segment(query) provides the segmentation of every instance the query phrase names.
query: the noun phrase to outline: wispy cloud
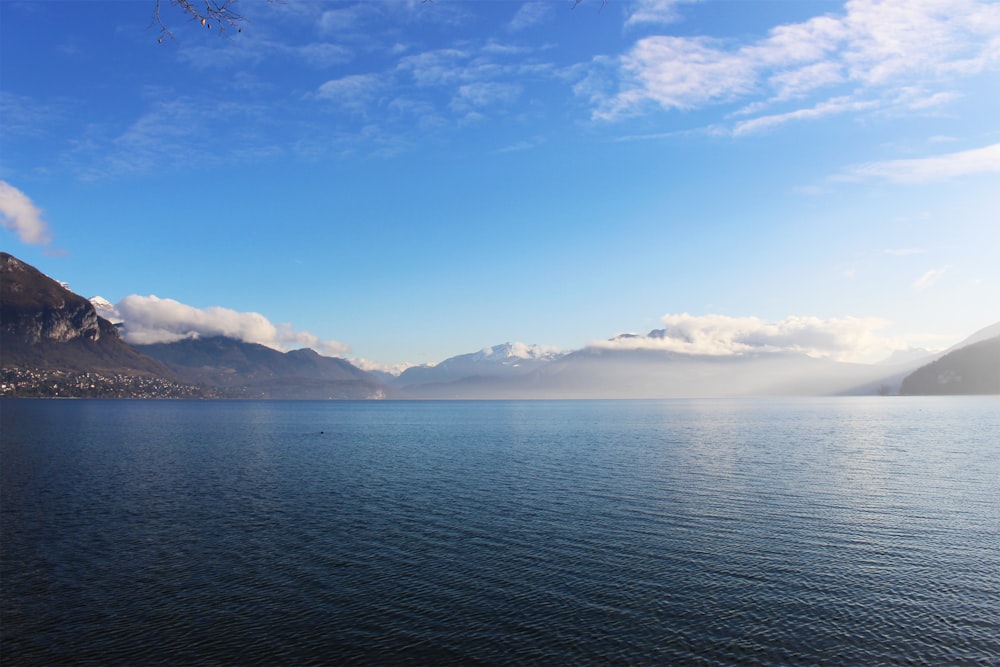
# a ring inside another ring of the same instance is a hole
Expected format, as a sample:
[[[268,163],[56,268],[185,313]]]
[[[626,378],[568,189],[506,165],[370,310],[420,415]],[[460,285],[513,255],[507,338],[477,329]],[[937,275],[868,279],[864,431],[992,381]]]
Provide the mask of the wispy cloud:
[[[640,40],[623,60],[622,72],[632,84],[609,100],[595,113],[598,117],[610,119],[638,111],[650,102],[666,109],[685,109],[699,107],[712,102],[736,99],[752,92],[756,74],[752,63],[737,53],[728,53],[710,38],[696,37],[657,36]]]
[[[647,335],[632,335],[594,343],[596,347],[634,349],[656,349],[686,354],[719,356],[742,355],[756,353],[795,353],[844,361],[853,361],[875,358],[906,346],[904,342],[879,336],[875,333],[888,323],[881,319],[851,317],[828,319],[813,317],[792,316],[778,321],[768,321],[755,317],[734,317],[722,315],[696,316],[685,313],[664,315],[661,319],[666,328],[651,332]]]
[[[733,135],[738,136],[772,128],[790,121],[821,118],[821,117],[876,108],[881,104],[872,100],[859,100],[846,96],[824,101],[812,107],[799,109],[784,113],[760,116],[749,120],[736,123],[732,128]]]
[[[51,242],[51,236],[48,225],[42,217],[42,212],[27,195],[5,181],[0,181],[0,225],[7,229],[16,233],[21,242],[32,245],[48,246]]]
[[[922,248],[897,248],[895,249],[887,249],[883,251],[885,254],[893,256],[908,256],[926,253],[926,250]]]
[[[15,95],[8,91],[0,90],[0,115],[3,119],[4,143],[9,145],[13,137],[26,138],[35,138],[46,133],[47,128],[66,119],[71,113],[73,102],[66,99],[44,103],[36,99],[21,95]]]
[[[925,183],[949,180],[966,176],[988,173],[1000,173],[1000,143],[984,147],[929,157],[880,161],[850,167],[834,180],[854,181],[878,178],[897,183]]]
[[[883,0],[849,0],[843,11],[773,28],[767,36],[753,41],[723,41],[704,36],[655,35],[642,38],[619,61],[620,86],[614,93],[595,96],[594,117],[609,120],[642,113],[651,109],[688,109],[733,102],[746,102],[741,114],[755,116],[734,126],[739,133],[765,129],[787,121],[817,118],[830,113],[869,111],[876,108],[896,108],[916,111],[946,103],[956,96],[948,88],[955,79],[1000,67],[1000,4],[983,0]],[[641,4],[632,21],[643,15],[670,17],[680,3],[652,0]],[[814,99],[802,107],[759,116],[767,107],[825,94],[828,99]]]
[[[337,79],[330,80],[320,85],[316,93],[317,98],[330,101],[343,108],[355,111],[362,111],[374,100],[379,91],[385,87],[381,78],[374,74],[360,74],[347,76]]]
[[[241,312],[222,307],[197,308],[174,300],[153,296],[130,295],[123,298],[110,311],[106,309],[99,311],[102,316],[122,322],[124,340],[134,344],[147,344],[172,342],[188,338],[224,336],[285,351],[296,348],[309,347],[324,355],[339,356],[349,352],[349,347],[341,342],[321,339],[305,331],[297,331],[288,324],[275,325],[258,312]]]
[[[502,44],[493,39],[476,43],[466,42],[459,48],[442,48],[402,55],[392,64],[380,70],[362,74],[355,74],[328,81],[319,86],[313,95],[315,99],[334,102],[343,109],[355,112],[384,112],[377,118],[385,136],[394,134],[405,143],[415,130],[424,131],[481,119],[518,101],[530,85],[557,76],[553,66],[530,59],[533,49]]]
[[[627,25],[672,23],[678,20],[679,16],[677,6],[686,2],[696,2],[700,0],[636,0],[632,5],[632,10],[626,22]]]
[[[545,142],[545,138],[542,136],[537,136],[530,139],[523,139],[499,148],[496,152],[501,154],[506,153],[514,153],[533,149]]]
[[[147,106],[140,115],[119,125],[122,119],[113,119],[104,124],[91,124],[62,159],[76,169],[82,179],[95,180],[123,174],[146,173],[168,166],[187,165],[195,162],[204,165],[223,164],[237,160],[244,160],[282,150],[261,130],[278,124],[275,104],[230,101],[224,98],[172,96],[169,91],[154,91],[149,94]]]
[[[520,6],[508,25],[507,29],[512,32],[518,32],[540,24],[546,22],[554,13],[554,8],[552,4],[547,2],[526,2]]]
[[[318,26],[321,32],[325,34],[338,33],[356,30],[357,28],[380,15],[377,5],[373,3],[356,3],[348,6],[325,10],[321,14],[318,20]]]
[[[222,40],[219,44],[192,46],[188,46],[179,51],[178,56],[181,61],[197,69],[212,69],[225,70],[243,67],[252,67],[267,61],[282,59],[299,62],[315,68],[325,68],[349,62],[354,58],[353,50],[341,44],[326,42],[312,42],[300,44],[287,44],[280,41],[259,38],[252,40],[246,39]]]
[[[472,108],[478,109],[485,108],[500,104],[505,105],[510,103],[517,99],[521,92],[521,88],[518,84],[495,82],[476,82],[462,85],[458,88],[450,106],[457,111],[462,111]]]
[[[920,290],[926,289],[937,283],[947,271],[947,267],[943,267],[941,268],[933,269],[928,271],[922,275],[913,283],[913,287]]]

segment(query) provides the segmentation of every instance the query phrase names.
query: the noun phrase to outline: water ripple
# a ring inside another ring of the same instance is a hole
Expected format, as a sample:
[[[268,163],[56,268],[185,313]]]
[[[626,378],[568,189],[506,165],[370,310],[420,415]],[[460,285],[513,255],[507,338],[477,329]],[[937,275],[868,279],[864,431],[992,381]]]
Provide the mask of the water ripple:
[[[391,664],[996,665],[1000,660],[1000,512],[995,502],[1000,466],[993,439],[1000,425],[996,402],[840,399],[816,402],[600,402],[413,404],[69,402],[20,401],[3,403],[0,569],[3,591],[0,648],[4,664]]]

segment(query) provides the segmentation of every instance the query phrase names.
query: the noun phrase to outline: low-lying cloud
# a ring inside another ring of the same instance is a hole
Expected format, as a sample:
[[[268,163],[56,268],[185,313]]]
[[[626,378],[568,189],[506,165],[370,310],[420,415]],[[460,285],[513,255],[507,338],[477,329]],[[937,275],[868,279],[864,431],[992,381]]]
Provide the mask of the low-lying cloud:
[[[121,322],[125,341],[134,344],[168,343],[189,338],[223,336],[284,351],[307,346],[326,356],[341,356],[350,351],[349,346],[338,341],[322,340],[306,331],[297,331],[288,324],[274,324],[260,313],[238,311],[222,307],[197,308],[174,300],[155,296],[128,295],[111,308],[99,309],[99,314],[113,321]]]
[[[645,335],[620,336],[608,341],[595,342],[592,346],[613,349],[655,349],[693,355],[725,356],[758,353],[795,353],[841,361],[871,361],[907,346],[902,341],[880,336],[875,332],[888,324],[882,319],[849,317],[829,319],[793,316],[777,321],[768,321],[755,317],[735,317],[720,315],[696,316],[684,313],[664,315],[661,319],[665,327]]]

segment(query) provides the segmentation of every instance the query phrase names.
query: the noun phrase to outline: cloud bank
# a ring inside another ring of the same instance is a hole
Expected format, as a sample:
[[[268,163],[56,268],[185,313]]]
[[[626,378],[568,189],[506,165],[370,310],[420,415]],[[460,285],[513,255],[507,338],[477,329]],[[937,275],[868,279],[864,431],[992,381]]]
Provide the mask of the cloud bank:
[[[646,335],[623,335],[608,341],[595,342],[591,346],[609,349],[653,349],[693,355],[726,356],[760,353],[794,353],[840,361],[861,361],[881,358],[897,349],[908,347],[903,341],[877,336],[876,331],[888,324],[882,319],[849,317],[837,319],[792,316],[779,321],[768,321],[755,317],[735,317],[720,315],[696,316],[684,313],[664,315],[661,319],[666,328],[653,331]]]
[[[15,232],[21,241],[26,244],[47,246],[51,241],[51,237],[47,223],[42,218],[42,212],[23,192],[4,181],[0,181],[0,223],[4,228]]]
[[[98,308],[99,314],[109,320],[123,322],[123,339],[132,344],[168,343],[188,338],[223,336],[284,351],[308,346],[324,356],[342,356],[350,350],[346,344],[336,341],[325,341],[307,332],[296,331],[288,324],[276,325],[257,312],[241,312],[221,307],[197,308],[174,300],[155,296],[128,295],[110,309],[106,305]]]

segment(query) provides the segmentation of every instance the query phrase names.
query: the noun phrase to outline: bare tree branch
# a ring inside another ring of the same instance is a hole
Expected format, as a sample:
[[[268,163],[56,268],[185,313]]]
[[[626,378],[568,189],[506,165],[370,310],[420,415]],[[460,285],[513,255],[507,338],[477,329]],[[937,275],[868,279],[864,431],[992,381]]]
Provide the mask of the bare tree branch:
[[[574,0],[573,4],[572,9],[577,9],[575,8],[585,0]],[[604,7],[608,2],[610,0],[602,0],[601,5],[601,10],[599,11],[602,11]]]
[[[208,29],[216,25],[221,34],[231,29],[241,33],[245,18],[234,9],[239,0],[154,0],[153,16],[150,26],[156,25],[159,29],[158,42],[162,43],[166,39],[173,39],[173,33],[161,17],[161,11],[164,2],[177,7],[191,19]],[[572,8],[574,9],[585,0],[574,0]],[[607,4],[609,0],[601,0],[601,10]],[[434,0],[422,0],[426,3]]]
[[[211,29],[215,25],[221,33],[231,29],[241,32],[245,18],[234,9],[237,0],[166,0],[172,5],[177,7],[207,29]],[[162,0],[154,0],[153,18],[151,25],[159,26],[160,32],[158,42],[163,42],[165,38],[173,39],[173,34],[161,17]]]

